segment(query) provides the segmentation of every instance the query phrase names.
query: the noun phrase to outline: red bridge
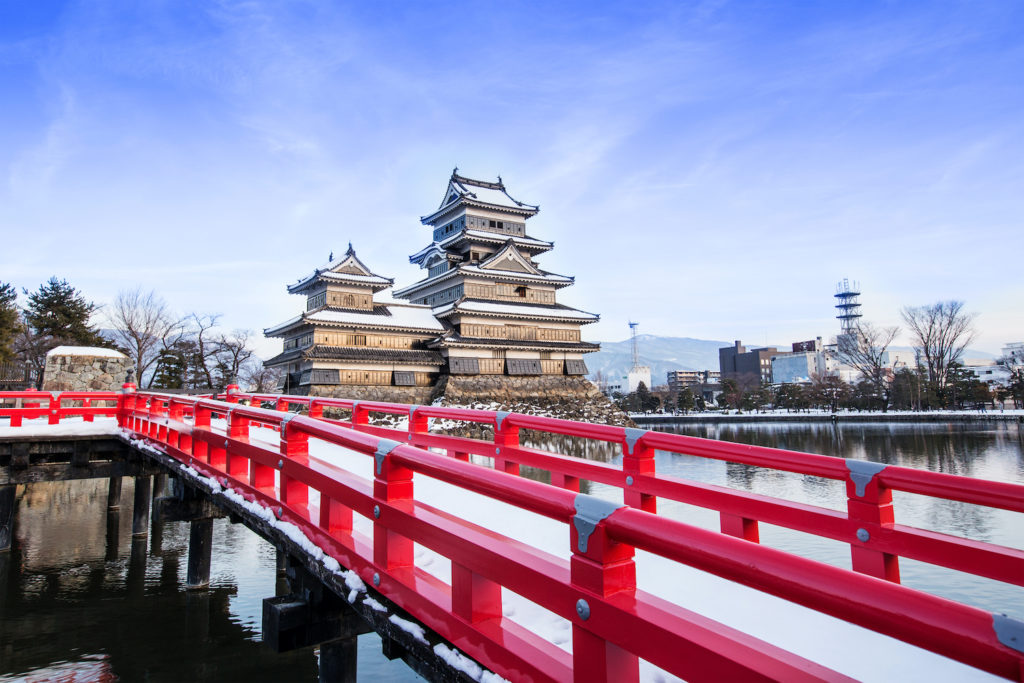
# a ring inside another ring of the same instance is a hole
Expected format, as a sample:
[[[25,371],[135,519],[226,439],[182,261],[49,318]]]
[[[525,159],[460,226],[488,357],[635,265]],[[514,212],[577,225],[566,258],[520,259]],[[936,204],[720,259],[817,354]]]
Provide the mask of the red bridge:
[[[347,600],[365,616],[393,611],[409,637],[477,680],[486,675],[470,661],[509,680],[626,681],[639,679],[640,660],[687,680],[845,680],[848,676],[652,594],[638,577],[635,554],[639,550],[679,567],[683,564],[1009,680],[1024,681],[1024,622],[900,585],[900,557],[1024,587],[1024,551],[894,523],[893,490],[1024,513],[1024,486],[873,463],[646,431],[493,411],[230,392],[219,399],[140,392],[128,385],[123,393],[0,392],[0,414],[15,428],[44,416],[50,425],[72,416],[115,417],[123,435],[146,453],[229,497],[235,511],[293,524],[311,544],[307,549],[352,590]],[[656,473],[654,451],[683,454],[845,482],[848,506],[843,512]],[[529,528],[514,538],[485,527],[484,514],[468,516],[418,500],[413,488],[418,474],[561,524],[565,553],[560,556],[533,547]],[[852,571],[759,545],[759,526],[763,522],[850,545]],[[571,623],[571,653],[502,613],[503,587]],[[621,467],[523,446],[521,430],[621,445]],[[659,500],[680,502],[719,512],[721,533],[657,515]],[[310,450],[311,443],[328,444],[365,457],[373,479],[363,478]],[[416,565],[417,544],[451,561],[450,583]],[[476,426],[489,438],[471,438],[428,431],[429,419]],[[621,490],[621,504],[579,492],[581,479]],[[407,429],[373,426],[370,416],[407,418]],[[549,472],[551,485],[519,476],[521,466]],[[367,519],[373,533],[359,533],[353,515]]]

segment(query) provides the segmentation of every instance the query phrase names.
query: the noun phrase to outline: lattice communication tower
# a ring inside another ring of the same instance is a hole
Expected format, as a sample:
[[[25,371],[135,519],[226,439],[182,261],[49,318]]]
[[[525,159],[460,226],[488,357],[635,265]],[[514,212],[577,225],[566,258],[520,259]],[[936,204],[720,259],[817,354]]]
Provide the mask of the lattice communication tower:
[[[632,351],[632,367],[636,369],[639,365],[639,358],[637,334],[638,323],[634,322],[628,322],[631,331]]]
[[[835,297],[838,301],[835,307],[840,311],[836,317],[840,320],[842,334],[852,334],[861,315],[859,298],[860,292],[859,284],[855,281],[852,282],[845,278],[837,284]]]

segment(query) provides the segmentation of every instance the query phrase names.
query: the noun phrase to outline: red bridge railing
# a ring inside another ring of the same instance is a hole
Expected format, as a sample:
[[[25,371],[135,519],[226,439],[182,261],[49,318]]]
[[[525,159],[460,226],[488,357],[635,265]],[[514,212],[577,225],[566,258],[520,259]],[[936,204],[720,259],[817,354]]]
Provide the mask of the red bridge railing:
[[[1024,551],[894,524],[893,489],[1024,513],[1024,486],[761,447],[740,445],[656,432],[492,411],[231,392],[219,400],[141,392],[122,394],[116,414],[122,428],[300,527],[314,543],[452,644],[503,676],[514,679],[597,681],[636,680],[638,657],[688,680],[838,680],[843,675],[650,594],[637,585],[634,557],[636,548],[746,585],[1012,680],[1024,680],[1024,623],[899,585],[899,557],[907,557],[1020,586],[1024,584]],[[845,481],[848,501],[846,513],[656,473],[655,449]],[[414,499],[413,482],[419,473],[564,523],[572,554],[568,562]],[[849,543],[855,573],[757,544],[760,521]],[[571,655],[501,615],[502,586],[572,622],[573,648]],[[622,466],[583,460],[521,445],[522,429],[621,444]],[[311,437],[374,458],[372,483],[310,455]],[[658,497],[718,510],[722,534],[656,515]],[[0,408],[2,418],[108,414],[110,409],[68,405],[84,399],[66,394],[50,399],[50,413],[39,407]],[[414,565],[413,543],[427,547],[452,561],[450,585]],[[487,425],[494,436],[485,440],[428,432],[430,418]],[[578,493],[580,478],[621,488],[623,506]],[[274,450],[248,437],[252,424],[280,431],[280,447]],[[372,426],[369,417],[378,413],[407,417],[407,429]],[[554,486],[516,476],[521,465],[548,470]],[[372,539],[353,531],[353,512],[373,521]],[[493,468],[469,462],[471,454],[492,459]],[[347,414],[347,419],[325,418],[325,410]],[[4,393],[0,398],[27,400],[24,393]],[[310,491],[319,492],[319,505],[311,505]]]

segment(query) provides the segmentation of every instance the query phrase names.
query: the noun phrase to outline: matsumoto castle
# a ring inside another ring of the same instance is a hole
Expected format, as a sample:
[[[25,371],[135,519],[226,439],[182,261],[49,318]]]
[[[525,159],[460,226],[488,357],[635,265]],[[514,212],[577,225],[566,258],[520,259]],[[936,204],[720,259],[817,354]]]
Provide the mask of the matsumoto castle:
[[[525,224],[540,208],[512,198],[502,181],[486,182],[460,176],[455,169],[438,209],[420,220],[433,231],[431,243],[408,258],[426,271],[421,281],[392,291],[393,279],[376,274],[358,258],[351,246],[342,258],[329,262],[288,287],[290,293],[306,296],[305,313],[265,330],[265,335],[284,339],[283,352],[265,364],[287,370],[285,390],[291,393],[424,403],[457,390],[479,400],[490,396],[525,397],[546,392],[591,393],[583,355],[599,350],[599,345],[581,341],[580,326],[598,321],[598,316],[557,303],[557,291],[573,284],[574,278],[541,270],[536,257],[551,250],[554,243],[528,236]]]

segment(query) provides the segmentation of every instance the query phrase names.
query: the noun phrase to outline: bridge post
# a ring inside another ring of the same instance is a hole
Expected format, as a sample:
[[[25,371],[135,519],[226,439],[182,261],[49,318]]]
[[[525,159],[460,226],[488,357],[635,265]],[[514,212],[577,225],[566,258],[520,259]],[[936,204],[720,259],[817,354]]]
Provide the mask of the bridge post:
[[[193,430],[202,430],[209,431],[211,426],[212,410],[198,405],[194,408]],[[192,437],[192,454],[195,458],[208,463],[209,444],[201,438]]]
[[[637,430],[627,430],[627,438],[623,448],[623,459],[622,466],[623,472],[626,476],[626,484],[623,488],[623,496],[625,505],[656,514],[657,508],[656,497],[637,490],[630,480],[635,481],[637,477],[655,473],[654,449],[643,443],[642,434],[636,434]],[[634,440],[630,443],[632,435]]]
[[[0,553],[10,551],[12,543],[14,529],[15,507],[15,496],[16,486],[12,484],[0,486]]]
[[[250,422],[247,418],[232,413],[228,413],[228,434],[229,438],[248,443]],[[228,452],[227,456],[226,469],[229,476],[245,481],[249,472],[249,460],[240,454]]]
[[[195,590],[208,587],[210,578],[213,529],[213,519],[208,517],[190,521],[190,534],[187,571],[186,590]]]
[[[871,475],[869,480],[856,481],[852,470],[846,481],[848,504],[848,517],[853,524],[858,525],[855,538],[851,542],[852,570],[900,584],[900,577],[898,556],[870,548],[872,533],[881,527],[892,527],[894,523],[894,513],[892,497],[892,490],[881,483],[878,476]]]
[[[579,526],[574,522],[582,515],[578,514],[570,526],[572,554],[570,562],[570,579],[573,586],[583,591],[605,597],[618,593],[636,593],[636,572],[633,546],[617,542],[607,535],[604,524],[598,521],[585,541],[581,542]],[[606,640],[587,628],[589,620],[601,618],[591,613],[591,608],[584,597],[577,602],[577,618],[573,620],[573,672],[576,683],[636,683],[639,679],[639,661],[637,656]],[[601,625],[606,629],[615,630],[616,624],[606,622]]]
[[[109,478],[108,489],[108,497],[107,504],[108,510],[115,510],[120,508],[120,503],[122,488],[122,477],[118,476],[113,476]]]
[[[283,462],[295,460],[304,464],[308,459],[308,434],[300,431],[288,421],[282,424],[280,443],[280,450]],[[309,486],[300,480],[294,479],[286,473],[282,467],[280,475],[280,499],[282,503],[308,517]]]
[[[183,422],[184,412],[182,404],[171,398],[169,401],[167,415],[169,420],[176,422]],[[167,435],[169,445],[175,448],[181,448],[185,450],[181,445],[182,437],[180,431],[169,426]]]
[[[151,490],[151,476],[135,477],[135,483],[133,507],[133,520],[132,533],[133,537],[146,536],[148,532]]]
[[[375,517],[373,531],[373,551],[375,564],[386,570],[410,567],[414,566],[414,545],[411,539],[387,527],[387,518],[379,519],[385,512],[375,505]],[[386,454],[375,467],[374,498],[379,501],[388,503],[411,502],[413,497],[413,474],[412,470],[394,463]],[[382,442],[381,447],[387,442]]]
[[[59,393],[50,394],[49,404],[48,405],[49,409],[48,424],[52,425],[59,424],[60,417],[58,412],[61,405],[61,402]]]
[[[501,453],[507,449],[520,447],[520,432],[519,427],[507,424],[506,420],[497,420],[494,431],[494,441],[496,448],[496,453],[494,459],[494,469],[516,475],[520,473],[520,464],[501,457]]]

